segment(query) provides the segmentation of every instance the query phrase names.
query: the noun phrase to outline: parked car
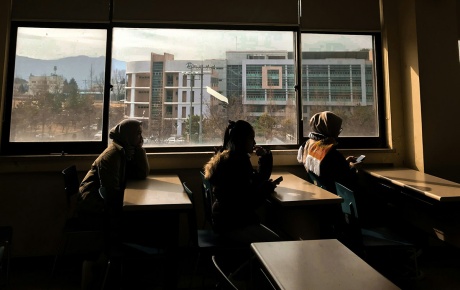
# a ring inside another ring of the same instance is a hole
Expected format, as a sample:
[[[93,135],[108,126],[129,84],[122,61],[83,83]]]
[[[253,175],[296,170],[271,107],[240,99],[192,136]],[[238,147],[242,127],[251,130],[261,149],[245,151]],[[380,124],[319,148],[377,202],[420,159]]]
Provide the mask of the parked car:
[[[102,138],[102,131],[97,131],[99,132],[95,133],[93,138],[95,139],[99,139],[98,140]]]
[[[44,139],[54,139],[54,135],[52,135],[48,133],[40,133],[34,136],[37,138]]]
[[[174,136],[170,137],[164,140],[165,143],[170,144],[180,144],[185,142],[185,139],[182,137],[177,137]]]

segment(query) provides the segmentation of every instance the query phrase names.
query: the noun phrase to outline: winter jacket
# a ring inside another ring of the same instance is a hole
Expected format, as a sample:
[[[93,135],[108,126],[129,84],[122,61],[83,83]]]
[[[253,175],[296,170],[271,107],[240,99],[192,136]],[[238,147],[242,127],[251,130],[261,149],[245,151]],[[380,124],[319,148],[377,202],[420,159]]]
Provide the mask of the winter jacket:
[[[212,215],[213,221],[213,227],[216,232],[228,231],[251,224],[259,224],[259,219],[256,213],[256,209],[261,205],[269,194],[274,191],[274,186],[268,181],[270,177],[273,164],[273,160],[271,152],[259,157],[258,166],[258,170],[254,170],[248,153],[225,150],[214,155],[204,168],[205,176],[211,183],[216,200],[213,205]]]
[[[99,189],[101,185],[105,187],[108,194],[123,194],[127,179],[145,179],[149,173],[149,165],[144,148],[137,148],[131,160],[127,160],[125,152],[122,146],[115,142],[112,142],[99,156],[93,163],[90,169],[82,181],[79,189],[80,195],[78,201],[77,211],[81,214],[97,214],[102,213],[104,202],[99,193]]]
[[[331,192],[336,193],[335,182],[338,182],[352,189],[356,188],[357,176],[355,168],[351,167],[349,162],[345,158],[337,149],[335,144],[331,147],[319,164],[319,170],[310,170],[309,166],[307,163],[309,147],[316,143],[321,142],[313,139],[309,139],[300,147],[297,158],[299,162],[303,164],[308,172],[311,171],[317,175],[318,180],[324,187],[326,189]]]

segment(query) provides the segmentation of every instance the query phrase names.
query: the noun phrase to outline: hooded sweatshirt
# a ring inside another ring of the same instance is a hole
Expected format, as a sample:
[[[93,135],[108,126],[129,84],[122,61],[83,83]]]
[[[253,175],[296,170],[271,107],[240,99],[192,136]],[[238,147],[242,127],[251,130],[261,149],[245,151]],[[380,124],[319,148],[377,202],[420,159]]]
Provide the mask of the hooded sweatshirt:
[[[336,181],[354,188],[355,178],[355,170],[351,168],[349,163],[341,153],[337,149],[337,138],[341,131],[342,121],[340,117],[329,111],[325,111],[315,114],[310,120],[311,132],[307,141],[299,149],[297,158],[299,162],[303,164],[306,170],[315,174],[322,185],[328,190],[335,193],[335,183]]]
[[[142,122],[128,119],[121,122],[109,131],[109,136],[113,141],[98,157],[93,163],[90,169],[81,183],[79,190],[80,194],[78,202],[78,213],[83,214],[89,213],[97,214],[102,212],[104,205],[104,201],[99,193],[99,189],[102,185],[109,194],[123,194],[127,179],[145,179],[149,173],[149,166],[145,150],[138,145],[139,131]]]

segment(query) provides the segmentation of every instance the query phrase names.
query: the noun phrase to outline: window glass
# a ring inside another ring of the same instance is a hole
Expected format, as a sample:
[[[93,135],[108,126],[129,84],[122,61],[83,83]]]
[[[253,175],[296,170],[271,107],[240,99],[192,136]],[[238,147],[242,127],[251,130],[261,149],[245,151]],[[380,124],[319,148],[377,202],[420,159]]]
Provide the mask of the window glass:
[[[256,143],[266,145],[294,145],[309,134],[309,119],[316,112],[331,110],[343,118],[343,127],[341,145],[345,148],[384,146],[382,125],[379,121],[382,108],[377,94],[379,54],[374,49],[379,40],[378,35],[301,33],[301,67],[297,71],[295,38],[296,31],[188,29],[158,28],[129,28],[115,27],[112,31],[112,43],[107,43],[107,29],[85,28],[66,28],[15,27],[11,49],[17,53],[10,59],[15,63],[9,70],[8,90],[13,98],[7,100],[6,117],[11,122],[4,122],[2,153],[82,153],[97,152],[106,147],[103,129],[110,128],[123,119],[132,118],[142,120],[145,147],[206,146],[220,145],[228,120],[244,119],[252,124],[256,133]],[[106,93],[110,98],[108,124],[103,124],[104,87],[110,83],[112,90]],[[301,108],[297,107],[295,87],[301,81]],[[105,80],[106,61],[111,61],[110,80]],[[107,46],[111,46],[112,60],[106,60]],[[299,125],[303,125],[301,136],[297,136]]]
[[[373,35],[316,34],[310,33],[303,33],[301,42],[302,48],[302,65],[301,69],[302,75],[302,93],[303,135],[307,137],[310,131],[309,120],[315,113],[327,110],[332,111],[340,116],[343,120],[341,137],[378,137],[379,133],[378,112],[378,105],[376,89],[374,46]]]
[[[176,146],[212,146],[221,144],[224,132],[229,120],[245,119],[252,124],[256,132],[256,143],[261,144],[295,144],[297,140],[298,117],[295,96],[294,31],[256,31],[134,28],[114,28],[112,50],[112,82],[113,88],[110,112],[110,123],[114,124],[123,118],[135,118],[143,121],[145,142],[145,147]]]
[[[18,27],[17,35],[10,133],[9,142],[43,142],[101,140],[102,103],[104,91],[105,54],[106,50],[106,30],[90,29],[38,28]]]

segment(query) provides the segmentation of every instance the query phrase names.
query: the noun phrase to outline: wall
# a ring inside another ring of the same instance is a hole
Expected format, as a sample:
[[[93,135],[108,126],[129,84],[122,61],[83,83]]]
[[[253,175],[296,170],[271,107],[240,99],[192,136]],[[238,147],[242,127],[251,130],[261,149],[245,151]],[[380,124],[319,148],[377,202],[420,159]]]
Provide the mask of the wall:
[[[386,100],[391,102],[390,113],[396,112],[397,119],[393,118],[390,125],[391,136],[392,140],[397,140],[394,146],[402,157],[402,165],[430,174],[454,181],[460,182],[457,168],[460,161],[460,154],[455,154],[460,137],[453,131],[459,121],[455,119],[460,103],[460,98],[458,98],[460,73],[457,22],[457,0],[435,1],[427,1],[409,0],[405,1],[381,0],[388,57],[389,90],[390,94]]]
[[[449,154],[447,159],[444,152],[453,152],[459,138],[450,132],[456,126],[448,116],[455,116],[460,100],[456,95],[459,90],[458,49],[453,47],[457,45],[456,0],[435,1],[429,0],[380,0],[380,16],[383,38],[385,81],[386,123],[390,148],[386,150],[346,150],[344,155],[358,155],[362,153],[367,155],[366,163],[388,163],[398,165],[404,165],[446,178],[459,181],[460,176],[455,175],[455,165],[460,163],[460,154]],[[83,156],[0,156],[0,224],[12,224],[15,230],[15,245],[12,254],[19,256],[47,255],[55,253],[60,229],[65,217],[63,192],[60,170],[71,164],[76,164],[82,176],[96,157],[92,154]],[[149,159],[153,172],[165,170],[174,171],[196,191],[199,189],[198,171],[212,154],[208,153],[149,154]],[[0,0],[0,73],[1,111],[5,93],[5,89],[10,3]],[[302,170],[296,162],[296,150],[275,152],[275,164]],[[330,19],[346,19],[329,15]],[[339,9],[335,12],[339,13],[343,10]],[[185,156],[188,163],[183,162]],[[339,5],[342,1],[336,0]]]

